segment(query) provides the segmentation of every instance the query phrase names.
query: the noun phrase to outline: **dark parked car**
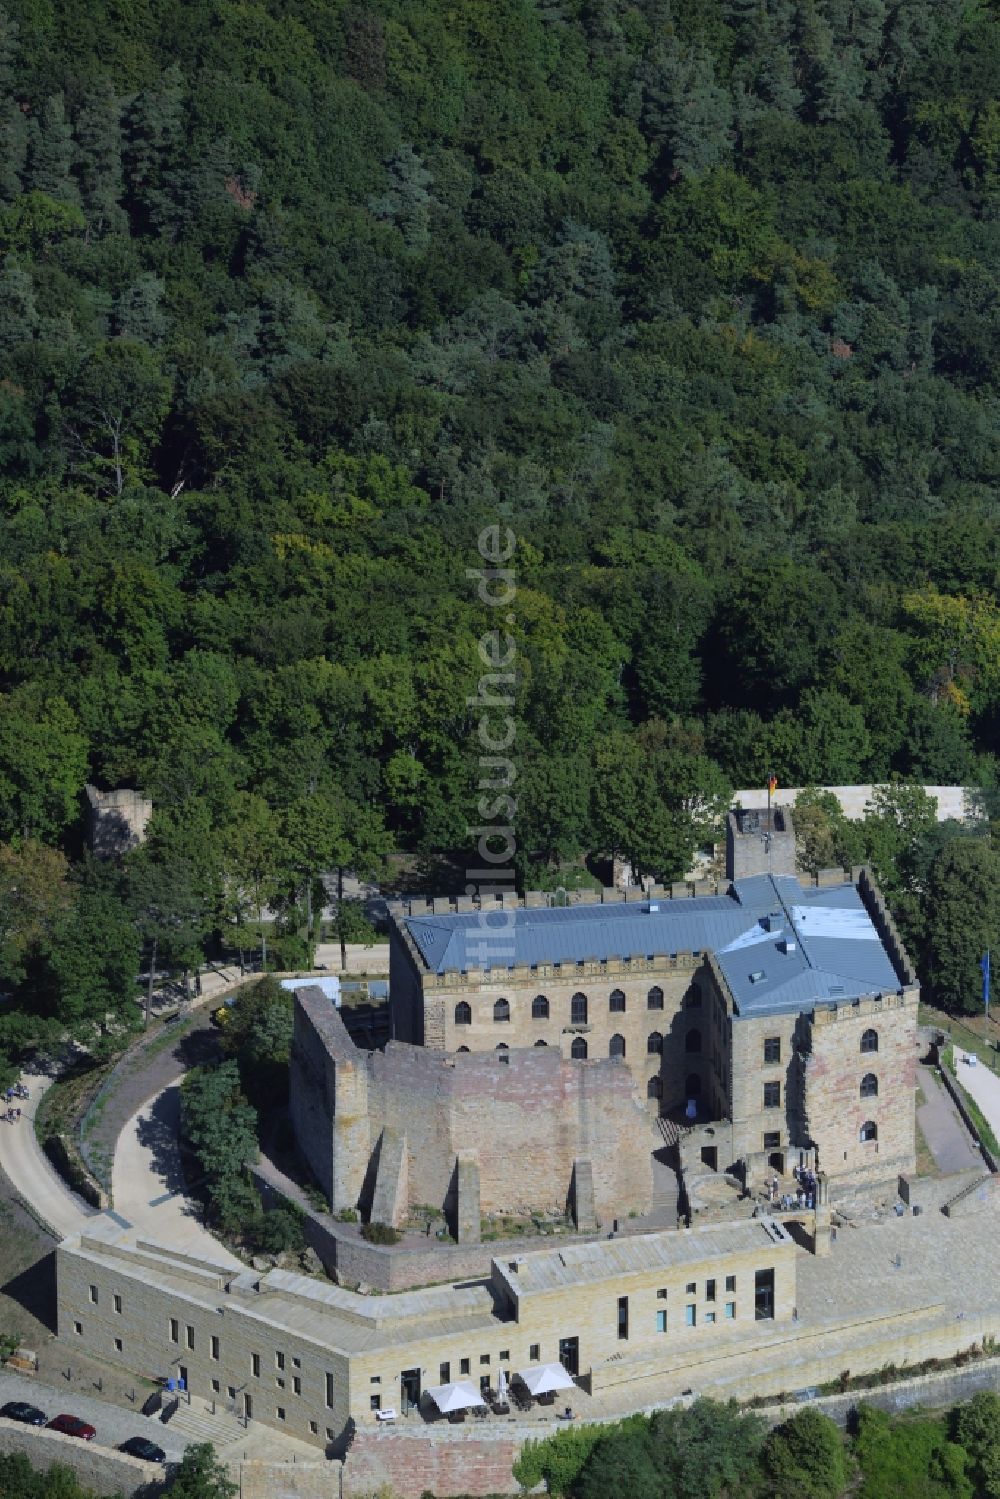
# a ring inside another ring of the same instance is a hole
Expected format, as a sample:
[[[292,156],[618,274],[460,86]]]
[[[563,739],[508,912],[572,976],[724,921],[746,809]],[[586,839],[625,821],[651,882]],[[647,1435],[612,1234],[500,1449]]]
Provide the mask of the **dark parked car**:
[[[47,1428],[61,1433],[87,1441],[92,1441],[96,1434],[96,1430],[94,1426],[71,1414],[61,1414],[47,1423]]]
[[[120,1444],[119,1450],[142,1460],[153,1463],[166,1463],[166,1455],[162,1448],[145,1437],[135,1436]]]
[[[46,1414],[38,1408],[28,1403],[20,1401],[11,1401],[0,1407],[0,1416],[26,1424],[37,1426],[45,1426],[47,1419]]]

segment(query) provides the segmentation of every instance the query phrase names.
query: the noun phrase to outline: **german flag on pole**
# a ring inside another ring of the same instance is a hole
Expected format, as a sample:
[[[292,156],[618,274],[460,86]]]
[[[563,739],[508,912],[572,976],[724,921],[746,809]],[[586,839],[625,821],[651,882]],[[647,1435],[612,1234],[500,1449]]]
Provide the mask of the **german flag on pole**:
[[[776,776],[770,775],[767,782],[767,787],[769,795],[773,795],[777,791],[778,784]]]

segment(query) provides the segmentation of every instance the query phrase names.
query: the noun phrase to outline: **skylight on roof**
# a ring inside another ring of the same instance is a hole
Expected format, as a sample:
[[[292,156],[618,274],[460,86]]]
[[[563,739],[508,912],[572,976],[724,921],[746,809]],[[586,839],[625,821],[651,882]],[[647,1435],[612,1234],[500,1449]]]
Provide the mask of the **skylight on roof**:
[[[755,970],[750,973],[749,977],[750,983],[757,983],[763,981],[765,977],[765,970]]]

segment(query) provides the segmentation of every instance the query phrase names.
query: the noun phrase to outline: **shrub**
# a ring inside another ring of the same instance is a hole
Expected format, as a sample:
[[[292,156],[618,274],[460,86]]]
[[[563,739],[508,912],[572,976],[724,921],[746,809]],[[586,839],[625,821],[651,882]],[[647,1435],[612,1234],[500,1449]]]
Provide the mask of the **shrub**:
[[[761,1456],[761,1467],[768,1481],[767,1493],[777,1499],[837,1499],[847,1484],[847,1466],[843,1440],[839,1430],[829,1418],[813,1408],[807,1407],[773,1430],[766,1439]]]
[[[363,1238],[370,1243],[378,1245],[394,1245],[400,1241],[401,1235],[397,1230],[390,1225],[378,1222],[371,1222],[362,1226],[361,1233]]]

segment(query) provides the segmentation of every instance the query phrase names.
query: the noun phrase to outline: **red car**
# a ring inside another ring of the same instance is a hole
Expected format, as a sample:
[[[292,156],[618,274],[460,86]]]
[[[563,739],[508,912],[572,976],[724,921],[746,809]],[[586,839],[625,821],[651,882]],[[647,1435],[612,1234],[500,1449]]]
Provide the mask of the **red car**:
[[[96,1434],[95,1427],[75,1416],[68,1414],[60,1414],[47,1423],[47,1429],[51,1429],[66,1435],[89,1441],[93,1440]]]

